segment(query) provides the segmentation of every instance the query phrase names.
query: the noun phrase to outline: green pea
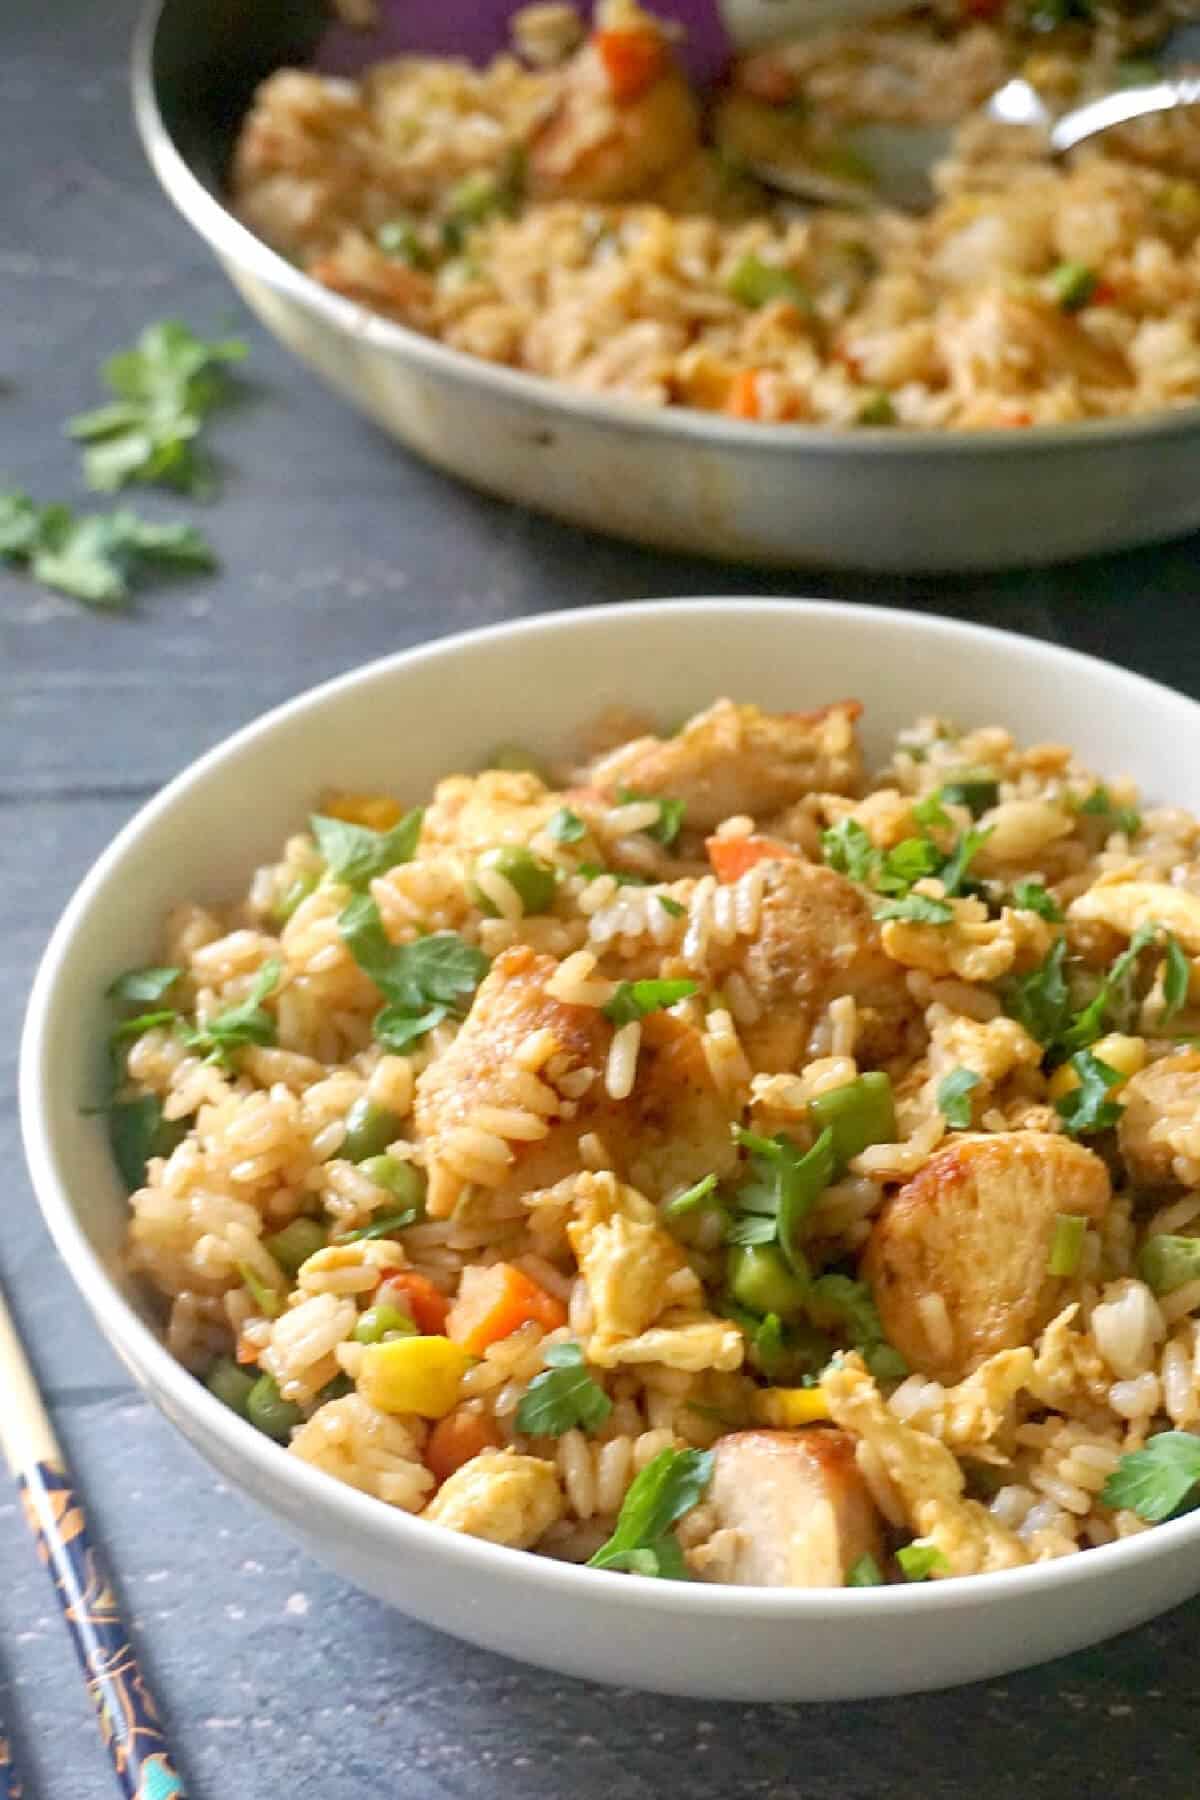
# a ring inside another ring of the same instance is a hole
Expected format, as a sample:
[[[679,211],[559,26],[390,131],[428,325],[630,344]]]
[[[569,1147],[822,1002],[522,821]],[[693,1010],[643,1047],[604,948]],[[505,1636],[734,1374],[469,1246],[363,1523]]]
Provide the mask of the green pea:
[[[1138,1257],[1138,1273],[1156,1295],[1165,1295],[1200,1276],[1200,1238],[1159,1233],[1147,1239]]]
[[[519,744],[511,743],[498,746],[488,759],[487,768],[513,772],[529,772],[549,784],[549,771],[545,763],[533,753]]]
[[[519,895],[525,914],[546,912],[553,903],[557,886],[555,871],[522,846],[499,846],[482,853],[476,860],[476,873],[494,872],[506,879]],[[469,892],[473,903],[490,916],[495,916],[497,909],[475,882],[471,882]]]
[[[281,926],[287,923],[302,903],[317,887],[319,878],[315,872],[304,872],[294,878],[285,888],[277,900],[273,912],[274,921]]]
[[[302,1415],[299,1407],[283,1399],[275,1378],[269,1374],[262,1374],[254,1382],[246,1397],[246,1417],[258,1430],[274,1440],[282,1443],[287,1441],[293,1428],[300,1422]]]
[[[808,1294],[808,1284],[794,1273],[778,1247],[772,1244],[733,1246],[728,1253],[727,1274],[730,1288],[735,1299],[752,1312],[762,1315],[773,1313],[782,1319],[798,1314],[804,1307]]]
[[[390,1142],[399,1136],[402,1122],[398,1115],[373,1103],[364,1095],[355,1101],[347,1116],[345,1136],[341,1150],[342,1156],[357,1164],[382,1153]]]
[[[250,1393],[256,1384],[257,1377],[238,1365],[231,1357],[218,1357],[209,1370],[205,1384],[210,1392],[233,1411],[243,1417],[247,1417],[247,1405]]]
[[[395,1197],[401,1209],[415,1208],[423,1212],[426,1183],[424,1173],[412,1163],[401,1158],[386,1154],[367,1158],[359,1164],[360,1170],[372,1183],[384,1189]]]
[[[854,1081],[823,1093],[810,1102],[809,1113],[818,1130],[831,1129],[836,1172],[842,1171],[851,1159],[872,1144],[895,1142],[896,1126],[894,1100],[889,1076],[885,1072],[873,1071],[858,1077]]]
[[[325,1228],[316,1220],[300,1216],[278,1232],[264,1239],[266,1247],[278,1263],[289,1275],[294,1276],[305,1261],[326,1245],[327,1235]]]
[[[383,1302],[365,1310],[358,1321],[353,1334],[356,1341],[363,1344],[375,1344],[391,1338],[404,1337],[418,1334],[418,1327],[410,1315],[390,1303]]]

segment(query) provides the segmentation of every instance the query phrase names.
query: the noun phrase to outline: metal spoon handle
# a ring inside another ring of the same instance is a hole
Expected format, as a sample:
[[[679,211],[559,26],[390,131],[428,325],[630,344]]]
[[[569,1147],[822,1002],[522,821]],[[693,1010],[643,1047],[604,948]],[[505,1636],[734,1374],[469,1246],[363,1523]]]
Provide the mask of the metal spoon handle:
[[[1183,78],[1175,80],[1164,80],[1150,85],[1120,90],[1088,103],[1060,117],[1051,129],[1050,138],[1052,148],[1057,154],[1067,151],[1087,139],[1142,116],[1200,103],[1200,78]]]

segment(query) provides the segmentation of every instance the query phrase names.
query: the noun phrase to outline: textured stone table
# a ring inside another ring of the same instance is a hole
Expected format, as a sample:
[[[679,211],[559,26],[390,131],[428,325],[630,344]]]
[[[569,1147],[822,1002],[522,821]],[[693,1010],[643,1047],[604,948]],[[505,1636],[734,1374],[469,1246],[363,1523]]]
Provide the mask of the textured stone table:
[[[96,363],[152,318],[176,315],[206,328],[235,323],[252,341],[252,395],[218,430],[230,480],[204,520],[225,565],[219,578],[155,593],[131,617],[103,618],[0,572],[0,1020],[0,1149],[5,1170],[0,1268],[121,1581],[197,1800],[361,1800],[367,1796],[614,1800],[889,1797],[1146,1795],[1175,1800],[1196,1792],[1195,1654],[1200,1604],[1093,1652],[1003,1682],[915,1700],[833,1708],[719,1708],[606,1691],[524,1669],[404,1621],[323,1572],[215,1478],[130,1386],[84,1313],[40,1226],[21,1161],[13,1095],[18,1024],[35,959],[68,891],[131,811],[188,760],[266,706],[369,657],[440,633],[556,607],[650,594],[839,592],[988,620],[1098,652],[1199,692],[1196,543],[1057,572],[942,584],[767,577],[640,553],[512,513],[416,465],[341,407],[244,318],[209,257],[156,192],[129,126],[124,64],[134,0],[4,0],[0,60],[4,177],[0,192],[0,470],[41,497],[83,497],[59,422],[94,399]],[[7,1496],[0,1492],[0,1714],[10,1722],[38,1800],[106,1800],[114,1791],[50,1592]],[[144,509],[164,518],[181,509],[150,495]],[[798,1639],[798,1659],[821,1652]]]

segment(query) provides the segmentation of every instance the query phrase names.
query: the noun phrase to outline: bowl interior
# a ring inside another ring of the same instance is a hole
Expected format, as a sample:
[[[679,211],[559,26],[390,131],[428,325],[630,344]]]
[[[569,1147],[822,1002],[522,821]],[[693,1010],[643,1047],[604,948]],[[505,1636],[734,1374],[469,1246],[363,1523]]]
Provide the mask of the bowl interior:
[[[253,866],[273,856],[327,787],[392,791],[408,805],[421,802],[441,775],[482,765],[491,746],[517,740],[543,751],[566,751],[581,723],[609,704],[647,711],[664,726],[723,693],[778,709],[805,709],[851,695],[864,702],[868,755],[879,758],[896,730],[924,711],[949,716],[964,724],[1003,723],[1021,739],[1066,741],[1101,772],[1133,774],[1148,796],[1200,809],[1200,706],[1121,670],[1040,643],[935,618],[834,604],[677,601],[554,616],[451,640],[375,664],[301,697],[210,753],[137,815],[83,883],[52,941],[31,1005],[24,1077],[32,1154],[49,1161],[61,1197],[50,1218],[79,1278],[79,1233],[143,1317],[145,1303],[123,1283],[118,1265],[127,1207],[105,1143],[103,1121],[82,1111],[103,1093],[107,984],[122,968],[159,959],[160,928],[170,906],[184,898],[213,903],[242,894]]]

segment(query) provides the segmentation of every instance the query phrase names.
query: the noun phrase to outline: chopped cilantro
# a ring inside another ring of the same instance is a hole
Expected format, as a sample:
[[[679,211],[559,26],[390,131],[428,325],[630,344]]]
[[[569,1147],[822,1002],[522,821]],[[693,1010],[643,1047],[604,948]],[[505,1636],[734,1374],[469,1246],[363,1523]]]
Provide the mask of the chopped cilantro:
[[[315,814],[310,817],[310,827],[329,876],[332,880],[354,888],[364,888],[371,880],[395,866],[413,860],[423,820],[423,809],[413,809],[388,831],[380,832],[333,817]]]
[[[698,992],[698,983],[691,980],[645,980],[619,982],[613,996],[603,1009],[605,1016],[619,1027],[643,1018],[650,1013],[669,1007]]]
[[[876,1381],[897,1381],[909,1372],[904,1358],[887,1342],[869,1284],[835,1272],[822,1275],[813,1283],[807,1309],[810,1319],[819,1329],[840,1331],[861,1354]]]
[[[997,779],[986,771],[966,770],[952,776],[943,785],[940,791],[942,801],[967,807],[974,819],[999,803],[999,784]]]
[[[128,1190],[132,1193],[144,1184],[149,1158],[168,1156],[186,1134],[187,1121],[165,1121],[158,1097],[151,1094],[127,1101],[115,1101],[107,1108],[109,1137],[115,1161]]]
[[[116,398],[107,404],[68,420],[67,434],[89,446],[84,453],[85,477],[90,488],[111,493],[131,482],[157,483],[194,495],[211,493],[215,483],[214,462],[196,442],[206,416],[228,396],[226,367],[246,357],[246,343],[236,339],[205,342],[178,321],[165,321],[146,327],[134,348],[111,356],[102,367],[103,381]]]
[[[382,992],[388,1002],[375,1019],[374,1029],[379,1042],[398,1050],[423,1035],[451,1014],[462,1015],[466,997],[474,992],[489,967],[485,953],[450,930],[434,933],[397,946],[387,937],[377,905],[369,895],[359,893],[338,915],[339,932],[358,964]]]
[[[1124,1455],[1100,1492],[1102,1504],[1115,1509],[1129,1509],[1150,1523],[1162,1522],[1181,1510],[1192,1498],[1200,1479],[1200,1437],[1184,1431],[1174,1430],[1159,1433],[1149,1438],[1143,1448]]]
[[[669,1218],[683,1217],[711,1203],[717,1187],[717,1177],[715,1173],[709,1173],[683,1192],[667,1203],[664,1209],[664,1215]]]
[[[1168,1022],[1187,1003],[1191,978],[1191,963],[1173,933],[1166,932],[1164,945],[1165,963],[1162,986],[1163,1002],[1162,1023]]]
[[[947,897],[965,892],[967,871],[976,854],[992,834],[993,826],[980,829],[973,828],[964,832],[941,870],[941,878]]]
[[[536,1436],[558,1436],[575,1427],[594,1432],[608,1417],[612,1410],[612,1401],[587,1370],[582,1347],[576,1341],[553,1344],[544,1353],[545,1370],[531,1381],[517,1408],[516,1423],[518,1431]]]
[[[1081,814],[1096,816],[1111,820],[1110,831],[1121,832],[1130,837],[1134,836],[1140,831],[1142,823],[1140,814],[1133,808],[1115,806],[1107,788],[1101,783],[1079,803],[1078,810]]]
[[[1055,941],[1043,963],[1026,975],[1010,978],[1002,985],[1001,993],[1007,1010],[1037,1042],[1049,1047],[1065,1028],[1070,1012],[1070,999],[1063,971],[1067,942],[1061,937]]]
[[[824,859],[828,866],[857,882],[866,883],[870,880],[878,859],[878,853],[865,829],[854,819],[846,817],[822,833],[822,848]]]
[[[875,875],[874,884],[879,892],[889,894],[906,894],[915,881],[937,873],[943,863],[943,857],[936,844],[928,837],[905,839],[884,855]]]
[[[128,510],[76,517],[66,505],[53,504],[38,508],[24,492],[0,493],[0,556],[27,567],[34,580],[98,608],[121,608],[130,600],[134,581],[156,567],[173,574],[214,569],[217,560],[197,529],[185,524],[156,525],[142,520]]]
[[[693,1449],[678,1451],[667,1448],[654,1457],[632,1482],[621,1508],[612,1537],[589,1559],[588,1567],[628,1570],[639,1574],[672,1579],[687,1579],[687,1569],[671,1526],[700,1501],[713,1475],[714,1454]]]
[[[1031,880],[1017,882],[1013,890],[1013,904],[1017,909],[1031,911],[1049,922],[1061,922],[1064,915],[1058,902],[1042,883]]]
[[[624,787],[617,787],[617,800],[621,804],[649,803],[659,807],[659,819],[648,828],[646,834],[668,849],[675,842],[681,829],[686,811],[686,801],[650,794]]]
[[[376,1217],[368,1226],[335,1235],[332,1241],[339,1246],[353,1242],[387,1238],[415,1223],[422,1215],[422,1208],[414,1206]]]
[[[545,829],[549,836],[557,842],[567,844],[578,842],[585,836],[587,828],[583,820],[572,810],[564,806],[558,809],[547,821]]]
[[[939,788],[928,793],[914,803],[911,810],[914,820],[924,828],[949,826],[952,822],[942,804],[943,790]],[[924,751],[918,755],[918,748],[910,748],[908,753],[916,760],[924,760]]]
[[[1117,1124],[1125,1108],[1108,1097],[1112,1089],[1126,1078],[1095,1056],[1090,1050],[1082,1049],[1070,1057],[1070,1066],[1079,1078],[1079,1085],[1073,1088],[1056,1102],[1056,1109],[1068,1133],[1075,1137],[1096,1134]]]
[[[205,1055],[207,1060],[228,1069],[232,1067],[233,1051],[249,1045],[270,1045],[276,1041],[276,1018],[261,1004],[278,985],[282,969],[279,959],[271,959],[261,966],[247,999],[204,1022],[181,1027],[183,1039],[188,1048]]]
[[[751,1152],[748,1176],[736,1194],[737,1211],[726,1232],[727,1242],[744,1246],[777,1242],[795,1273],[806,1277],[808,1268],[799,1245],[799,1228],[835,1175],[834,1133],[827,1127],[807,1152],[803,1152],[784,1133],[767,1140],[740,1127],[734,1129],[739,1143]]]
[[[182,972],[179,967],[151,966],[126,971],[115,979],[106,990],[106,997],[114,1001],[144,1004],[151,1004],[164,998],[179,979]]]
[[[937,1105],[950,1127],[957,1129],[969,1129],[972,1122],[972,1104],[970,1098],[972,1091],[980,1085],[981,1077],[974,1071],[965,1067],[959,1067],[943,1078],[937,1089]]]
[[[686,915],[687,908],[672,897],[664,894],[658,894],[656,897],[665,911],[672,917],[682,917]]]
[[[897,920],[909,922],[940,925],[950,923],[954,918],[953,908],[944,900],[921,894],[911,893],[902,898],[890,900],[875,909],[875,918],[879,921]]]

